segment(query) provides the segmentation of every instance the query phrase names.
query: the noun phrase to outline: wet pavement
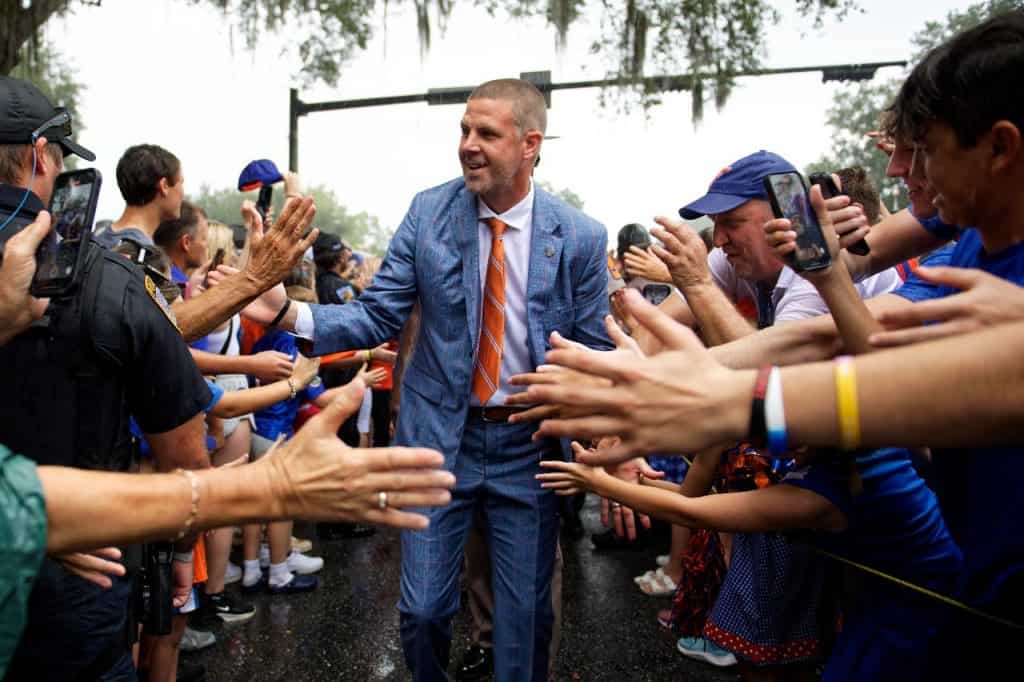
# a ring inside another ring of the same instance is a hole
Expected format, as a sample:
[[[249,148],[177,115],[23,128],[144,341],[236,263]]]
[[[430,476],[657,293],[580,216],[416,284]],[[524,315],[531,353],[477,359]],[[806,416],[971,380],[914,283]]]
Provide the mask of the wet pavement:
[[[400,544],[398,531],[381,529],[371,538],[323,541],[316,539],[313,527],[297,524],[297,536],[314,538],[314,554],[325,558],[319,590],[308,594],[288,596],[256,595],[256,614],[249,622],[214,627],[220,641],[213,648],[184,657],[207,666],[209,682],[234,681],[241,682],[323,680],[408,680],[399,641],[397,604],[399,587]],[[734,669],[718,669],[683,657],[674,651],[674,640],[656,623],[656,611],[669,606],[669,598],[642,595],[631,579],[654,566],[654,556],[667,550],[667,536],[657,538],[644,551],[594,551],[589,534],[601,530],[595,499],[589,499],[582,516],[586,534],[575,540],[562,535],[564,562],[563,640],[555,668],[555,679],[575,682],[693,680],[721,682],[739,679]],[[455,620],[451,672],[469,643],[469,614],[463,598],[463,608]]]

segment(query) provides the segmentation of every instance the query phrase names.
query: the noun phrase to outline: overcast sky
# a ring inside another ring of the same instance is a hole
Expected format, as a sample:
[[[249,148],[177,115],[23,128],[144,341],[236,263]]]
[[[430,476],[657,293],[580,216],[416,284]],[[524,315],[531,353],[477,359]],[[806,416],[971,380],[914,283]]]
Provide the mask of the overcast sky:
[[[196,192],[202,182],[216,187],[235,186],[240,169],[253,158],[270,157],[284,170],[288,160],[288,90],[296,84],[294,64],[281,56],[284,37],[270,35],[256,52],[247,51],[222,13],[180,0],[105,0],[99,7],[80,7],[69,20],[50,22],[48,33],[70,59],[87,89],[80,107],[87,127],[78,139],[98,154],[96,164],[106,181],[97,218],[117,218],[122,207],[113,171],[124,148],[142,142],[157,143],[173,151],[183,162],[187,191]],[[629,221],[646,223],[700,195],[718,168],[758,148],[776,151],[801,168],[819,157],[830,145],[824,116],[837,85],[822,83],[820,73],[742,79],[721,113],[709,104],[699,128],[690,123],[690,93],[670,93],[647,115],[600,108],[597,89],[554,92],[548,133],[560,139],[545,141],[537,177],[580,194],[588,213],[605,223],[612,233]],[[459,1],[443,38],[436,35],[429,56],[421,61],[411,6],[389,4],[387,31],[380,30],[368,49],[347,65],[338,87],[300,90],[305,101],[420,93],[432,87],[461,86],[535,70],[551,70],[554,82],[603,77],[605,65],[587,51],[596,34],[594,22],[573,28],[564,54],[555,53],[553,32],[540,21],[510,22]],[[456,153],[462,106],[406,105],[311,114],[300,121],[300,169],[306,183],[330,185],[349,209],[377,215],[386,226],[397,226],[415,193],[460,174]],[[967,3],[947,0],[859,0],[865,11],[816,30],[789,11],[795,2],[782,0],[776,4],[787,11],[781,23],[768,29],[766,67],[907,59],[910,53],[909,37],[925,23]],[[899,71],[887,68],[878,77],[890,77]]]

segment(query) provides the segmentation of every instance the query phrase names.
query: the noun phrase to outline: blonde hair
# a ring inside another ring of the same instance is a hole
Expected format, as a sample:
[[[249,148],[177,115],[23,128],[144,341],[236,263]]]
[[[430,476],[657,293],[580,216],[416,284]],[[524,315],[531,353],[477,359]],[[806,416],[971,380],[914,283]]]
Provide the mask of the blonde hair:
[[[221,222],[213,220],[208,221],[209,228],[207,240],[207,258],[212,260],[219,249],[223,248],[225,254],[223,263],[227,265],[235,267],[238,257],[234,242],[233,230],[228,226]]]

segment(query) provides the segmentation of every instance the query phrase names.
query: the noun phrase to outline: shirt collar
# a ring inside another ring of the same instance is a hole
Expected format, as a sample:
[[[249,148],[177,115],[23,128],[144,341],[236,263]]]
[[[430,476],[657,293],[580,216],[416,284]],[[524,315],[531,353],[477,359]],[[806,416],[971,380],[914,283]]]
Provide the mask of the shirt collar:
[[[478,219],[483,220],[490,217],[497,217],[509,227],[518,230],[527,228],[531,223],[534,198],[534,187],[531,180],[528,194],[518,203],[502,214],[495,213],[480,197],[477,201],[478,207]]]
[[[784,266],[780,273],[775,285],[775,289],[784,291],[789,289],[792,285],[795,277],[797,276],[794,270],[788,266]]]
[[[19,204],[25,196],[26,189],[21,187],[0,183],[0,210],[7,212],[12,212]],[[20,213],[34,220],[40,211],[44,210],[45,207],[37,195],[33,192],[29,191],[24,204],[21,209]]]

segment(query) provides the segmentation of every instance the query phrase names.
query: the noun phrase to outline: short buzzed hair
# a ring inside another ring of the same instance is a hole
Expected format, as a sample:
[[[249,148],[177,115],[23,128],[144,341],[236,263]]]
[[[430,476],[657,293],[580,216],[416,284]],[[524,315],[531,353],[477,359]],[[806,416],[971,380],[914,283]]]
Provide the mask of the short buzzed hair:
[[[519,79],[498,79],[483,83],[473,90],[468,99],[491,99],[511,102],[513,114],[518,131],[521,136],[532,129],[538,131],[543,135],[546,131],[546,103],[544,97],[537,87],[528,81]]]

